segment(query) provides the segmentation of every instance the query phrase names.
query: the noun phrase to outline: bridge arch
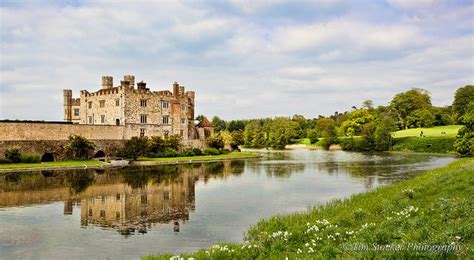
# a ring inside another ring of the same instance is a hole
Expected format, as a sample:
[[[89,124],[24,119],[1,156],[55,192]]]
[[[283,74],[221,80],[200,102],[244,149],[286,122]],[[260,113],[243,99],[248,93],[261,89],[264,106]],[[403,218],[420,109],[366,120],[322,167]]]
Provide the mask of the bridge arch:
[[[47,152],[43,154],[41,158],[41,162],[53,162],[55,161],[55,157],[53,153],[49,152]]]

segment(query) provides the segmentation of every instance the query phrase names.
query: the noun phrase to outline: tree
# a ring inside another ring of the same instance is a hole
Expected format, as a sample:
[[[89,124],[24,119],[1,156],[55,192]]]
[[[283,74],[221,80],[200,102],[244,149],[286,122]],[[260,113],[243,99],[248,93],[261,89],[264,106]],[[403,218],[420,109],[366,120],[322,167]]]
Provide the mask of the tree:
[[[323,138],[322,143],[323,148],[328,149],[330,145],[336,143],[337,139],[336,124],[334,120],[329,118],[322,118],[318,120],[316,124],[316,128],[321,137]]]
[[[134,160],[141,156],[147,156],[149,153],[149,142],[147,137],[132,137],[131,139],[126,141],[123,148],[119,153],[119,155],[126,158],[130,158]]]
[[[434,126],[435,118],[428,109],[417,109],[419,110],[412,111],[406,118],[406,126],[415,128],[422,127],[430,127]]]
[[[203,115],[202,114],[198,115],[195,119],[198,121],[201,121],[205,118],[207,118]]]
[[[240,130],[236,130],[236,131],[231,132],[232,138],[232,143],[231,145],[232,149],[238,149],[240,145],[244,145],[245,142],[244,137],[244,132]]]
[[[309,129],[311,130],[308,130],[307,134],[307,138],[310,140],[310,144],[314,144],[318,142],[318,134],[317,130],[313,129]]]
[[[390,117],[388,116],[381,116],[378,121],[377,123],[377,127],[375,133],[375,150],[379,151],[383,151],[390,150],[392,142],[392,131],[396,131],[396,124],[394,120]]]
[[[218,117],[219,116],[214,116],[211,122],[214,127],[215,131],[218,132],[219,132],[226,129],[226,122]]]
[[[414,88],[410,90],[396,95],[395,95],[391,102],[391,107],[397,111],[400,122],[400,124],[403,128],[406,127],[406,119],[413,111],[421,109],[429,109],[431,106],[431,102],[430,93],[424,89]]]
[[[371,100],[365,100],[362,104],[362,106],[364,109],[371,110],[373,109],[373,101]]]
[[[224,141],[222,137],[219,133],[214,133],[214,134],[209,137],[208,136],[207,142],[208,146],[212,148],[214,148],[220,150],[224,147]]]
[[[451,107],[433,107],[432,110],[431,110],[434,117],[434,125],[437,126],[450,125],[454,124],[454,121],[451,115],[452,115],[451,111]]]
[[[474,100],[474,85],[467,85],[465,86],[460,88],[456,90],[452,107],[453,107],[453,110],[454,116],[457,122],[462,122],[462,117],[465,113],[470,102]]]
[[[348,136],[353,136],[360,135],[362,131],[363,125],[372,122],[374,118],[373,116],[368,110],[364,109],[358,109],[360,110],[355,110],[350,113],[349,115],[349,119],[345,121],[341,124],[344,134]]]
[[[454,144],[454,148],[459,155],[464,156],[474,156],[474,103],[472,100],[466,108],[462,117],[462,122],[466,125],[459,130]]]
[[[295,122],[284,117],[278,117],[274,119],[266,122],[267,126],[269,130],[268,137],[268,142],[271,147],[279,149],[283,149],[286,145],[290,143],[290,140],[297,137],[299,128],[299,124]]]
[[[362,128],[361,135],[362,133],[362,149],[366,151],[373,151],[375,148],[375,139],[376,125],[372,122],[363,125]]]
[[[89,157],[89,151],[95,149],[95,145],[94,142],[90,141],[86,138],[82,136],[78,135],[69,135],[68,140],[64,146],[65,150],[72,153],[73,157],[77,159],[88,159]]]

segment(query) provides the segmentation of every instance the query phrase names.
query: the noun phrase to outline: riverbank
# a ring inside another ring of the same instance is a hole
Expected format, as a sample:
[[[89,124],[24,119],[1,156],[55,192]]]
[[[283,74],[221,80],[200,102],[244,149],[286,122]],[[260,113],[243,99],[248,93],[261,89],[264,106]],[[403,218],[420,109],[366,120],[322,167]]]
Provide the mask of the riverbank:
[[[380,258],[411,258],[415,257],[440,258],[454,257],[473,258],[474,235],[474,210],[472,198],[474,191],[474,158],[462,158],[447,166],[427,172],[411,179],[353,196],[345,200],[336,200],[316,208],[306,213],[278,216],[263,220],[248,230],[245,244],[221,244],[190,254],[184,254],[180,257],[192,257],[196,259],[220,259],[231,258],[246,259],[297,258],[301,259],[314,258],[372,258],[376,256]],[[144,257],[144,259],[170,259],[171,255],[161,255],[154,257]]]
[[[82,169],[86,168],[93,169],[98,169],[112,167],[118,167],[105,162],[94,160],[72,160],[68,161],[47,162],[39,163],[18,163],[0,164],[0,172],[13,172],[11,171],[19,172],[37,170],[46,170],[69,169]],[[214,155],[181,157],[151,158],[140,158],[136,161],[131,162],[129,166],[144,165],[178,164],[213,162],[213,161],[232,160],[257,158],[262,157],[255,153],[242,152],[244,153],[231,153],[218,155]]]
[[[144,157],[139,158],[135,161],[132,162],[132,165],[149,165],[172,164],[197,163],[205,162],[209,162],[227,160],[249,159],[254,158],[259,158],[262,156],[255,153],[245,152],[235,152],[237,153],[232,153],[216,155],[189,156],[183,157],[177,157],[155,158],[142,158]]]

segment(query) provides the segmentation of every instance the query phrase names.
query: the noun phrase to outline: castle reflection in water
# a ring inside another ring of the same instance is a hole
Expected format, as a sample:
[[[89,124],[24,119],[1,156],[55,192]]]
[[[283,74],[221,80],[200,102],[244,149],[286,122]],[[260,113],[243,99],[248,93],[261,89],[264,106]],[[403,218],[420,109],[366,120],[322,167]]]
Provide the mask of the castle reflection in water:
[[[197,164],[191,164],[183,166],[167,166],[100,170],[62,171],[49,171],[25,173],[9,173],[0,183],[0,207],[24,206],[35,204],[44,204],[56,201],[64,201],[64,215],[72,215],[74,211],[80,209],[81,227],[94,227],[111,228],[126,236],[136,233],[145,233],[154,226],[160,224],[165,224],[166,228],[171,228],[176,232],[180,232],[180,226],[189,220],[189,215],[195,208],[195,183],[200,180],[205,183],[211,178],[227,178],[228,176],[243,173],[245,161],[226,161],[217,163]]]

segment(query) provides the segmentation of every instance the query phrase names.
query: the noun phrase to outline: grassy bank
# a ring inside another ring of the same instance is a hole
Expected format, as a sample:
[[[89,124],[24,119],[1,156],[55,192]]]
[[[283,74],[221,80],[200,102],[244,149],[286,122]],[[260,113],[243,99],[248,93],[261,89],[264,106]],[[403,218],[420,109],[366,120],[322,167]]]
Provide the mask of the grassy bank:
[[[429,128],[416,128],[397,131],[393,133],[393,137],[395,138],[410,137],[419,137],[422,130],[424,135],[427,137],[454,137],[458,134],[459,129],[463,127],[462,125],[450,125],[448,126],[440,126]]]
[[[192,257],[196,259],[225,259],[229,258],[258,259],[284,259],[333,258],[337,257],[346,258],[405,258],[423,257],[434,258],[459,257],[472,259],[474,255],[474,210],[472,198],[474,191],[474,159],[467,158],[458,160],[447,166],[423,174],[413,179],[382,187],[370,192],[356,195],[346,200],[336,200],[305,213],[277,216],[267,220],[262,220],[248,231],[245,244],[221,244],[190,254],[183,254],[182,257]],[[154,257],[145,257],[145,259],[169,259],[173,255],[162,255]]]
[[[34,168],[51,167],[62,166],[60,167],[67,166],[75,166],[92,165],[96,165],[103,164],[105,163],[100,161],[94,160],[70,160],[66,161],[47,162],[37,163],[14,163],[0,164],[0,169],[8,169],[29,168]]]
[[[208,160],[217,159],[235,159],[244,158],[255,157],[259,155],[255,153],[243,152],[236,152],[234,153],[223,154],[217,155],[213,155],[191,156],[177,157],[155,158],[144,158],[142,157],[137,159],[137,161],[146,161],[167,162],[190,161]]]
[[[405,137],[401,138],[394,138],[392,150],[395,151],[406,151],[424,153],[448,153],[454,154],[454,145],[455,137]]]

